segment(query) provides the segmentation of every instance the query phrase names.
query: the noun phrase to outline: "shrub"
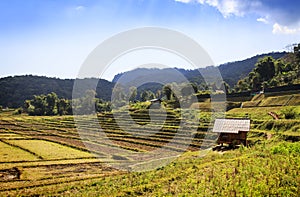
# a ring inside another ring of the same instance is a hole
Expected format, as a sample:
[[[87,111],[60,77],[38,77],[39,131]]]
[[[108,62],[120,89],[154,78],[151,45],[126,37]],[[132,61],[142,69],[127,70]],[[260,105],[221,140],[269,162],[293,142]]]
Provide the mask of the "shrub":
[[[295,109],[293,108],[295,107],[286,107],[288,108],[283,108],[281,111],[282,114],[284,115],[285,119],[295,119],[297,115],[297,113]]]
[[[13,113],[15,115],[17,115],[22,114],[23,110],[22,108],[20,108],[16,109]]]
[[[281,154],[285,155],[292,154],[300,154],[300,142],[291,143],[285,142],[284,142],[280,144],[271,148],[271,153],[276,154]]]

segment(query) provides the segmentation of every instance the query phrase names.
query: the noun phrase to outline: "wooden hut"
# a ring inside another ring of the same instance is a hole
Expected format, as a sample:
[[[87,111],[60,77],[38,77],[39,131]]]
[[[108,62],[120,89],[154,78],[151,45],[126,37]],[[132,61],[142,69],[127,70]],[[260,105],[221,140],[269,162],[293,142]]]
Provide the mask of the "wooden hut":
[[[149,101],[151,102],[150,108],[153,109],[160,109],[161,107],[162,100],[160,98],[156,98]]]
[[[223,147],[223,143],[230,144],[228,145],[233,145],[242,144],[247,145],[247,132],[249,132],[250,128],[250,120],[248,119],[216,119],[214,124],[213,131],[213,132],[218,133],[220,133],[217,143],[222,145]]]

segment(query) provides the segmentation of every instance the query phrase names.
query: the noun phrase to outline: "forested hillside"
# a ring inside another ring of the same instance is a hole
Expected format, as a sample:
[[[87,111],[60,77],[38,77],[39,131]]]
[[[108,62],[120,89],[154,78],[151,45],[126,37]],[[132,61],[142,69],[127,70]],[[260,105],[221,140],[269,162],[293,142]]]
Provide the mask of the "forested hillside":
[[[58,98],[71,99],[74,79],[62,79],[39,76],[25,75],[27,76],[19,76],[0,78],[0,106],[16,108],[24,105],[24,100],[33,99],[34,95],[48,94],[54,92],[57,94]],[[122,77],[121,83],[127,83],[127,87],[136,86],[133,84],[139,84],[137,95],[139,96],[142,93],[149,90],[155,93],[162,88],[162,84],[156,83],[152,83],[144,84],[145,81],[158,81],[166,83],[173,83],[171,82],[183,83],[182,79],[178,78],[178,72],[182,73],[185,78],[191,82],[198,85],[200,90],[204,90],[208,89],[207,84],[203,83],[203,78],[197,70],[187,70],[179,68],[172,68],[160,69],[154,68],[150,69],[144,68],[140,68],[135,70],[119,74],[115,76],[112,82],[100,79],[96,91],[97,97],[107,101],[111,99],[112,91],[115,83]],[[254,69],[256,64],[259,59],[268,56],[272,57],[274,61],[286,55],[285,51],[259,55],[242,61],[239,61],[223,64],[217,67],[211,66],[205,68],[201,68],[200,71],[206,78],[213,78],[216,70],[219,69],[225,82],[229,84],[232,88],[241,79],[247,76]],[[83,88],[87,90],[92,88],[94,83],[99,80],[95,78],[89,79],[82,79]],[[290,56],[286,56],[284,62],[292,61]],[[245,90],[249,89],[248,87],[244,88],[237,88],[237,90]],[[282,69],[289,69],[286,67]],[[285,77],[283,80],[287,80]]]
[[[294,46],[294,51],[285,55],[285,56],[279,59],[275,59],[271,56],[265,56],[264,58],[260,58],[255,65],[251,72],[244,78],[238,81],[238,82],[234,88],[235,92],[250,91],[259,91],[264,89],[277,87],[284,86],[290,86],[294,84],[300,84],[300,44]]]
[[[48,94],[52,92],[55,92],[59,98],[72,99],[72,92],[74,81],[74,79],[65,79],[51,78],[39,76],[26,75],[26,76],[5,77],[0,79],[0,105],[3,107],[11,107],[16,108],[24,105],[24,101],[28,99],[33,99],[34,95]],[[108,81],[100,79],[98,83],[97,90],[96,88],[97,97],[106,100],[110,100],[111,93],[113,88],[114,84]],[[99,80],[94,78],[95,79],[81,79],[86,89],[92,89],[92,84]]]
[[[281,58],[287,54],[286,52],[273,52],[275,53],[270,53],[258,55],[255,56],[241,61],[232,62],[224,64],[223,64],[218,67],[225,82],[229,84],[232,88],[238,81],[238,80],[245,77],[254,69],[255,65],[259,59],[265,57],[265,56],[269,56],[276,60],[277,59]]]
[[[232,62],[221,65],[217,67],[211,66],[204,68],[200,68],[198,72],[198,70],[188,70],[177,68],[175,70],[181,73],[191,82],[195,83],[199,85],[203,82],[203,78],[199,75],[199,71],[208,78],[214,75],[217,68],[220,72],[225,82],[229,84],[232,87],[241,79],[247,76],[252,70],[255,66],[256,62],[261,58],[266,56],[270,56],[275,59],[282,58],[287,52],[273,52],[275,53],[270,53],[258,55],[241,61]],[[151,80],[162,79],[166,83],[176,82],[179,83],[183,81],[180,79],[174,78],[174,73],[173,75],[174,70],[173,68],[159,69],[154,69],[141,68],[118,74],[114,77],[113,82],[117,82],[123,76],[124,76],[121,81],[127,84],[133,83],[132,84],[138,83],[139,80],[149,81]]]

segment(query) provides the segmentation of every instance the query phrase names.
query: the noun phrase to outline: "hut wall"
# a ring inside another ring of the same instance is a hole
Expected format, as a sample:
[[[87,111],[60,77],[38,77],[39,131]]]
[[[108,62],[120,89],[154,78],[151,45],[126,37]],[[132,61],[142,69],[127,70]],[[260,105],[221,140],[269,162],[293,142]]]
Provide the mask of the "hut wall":
[[[228,144],[232,144],[234,142],[238,144],[244,143],[242,144],[246,145],[247,133],[248,132],[241,132],[241,130],[238,134],[232,133],[221,133],[218,139],[217,143],[220,144],[224,143]]]

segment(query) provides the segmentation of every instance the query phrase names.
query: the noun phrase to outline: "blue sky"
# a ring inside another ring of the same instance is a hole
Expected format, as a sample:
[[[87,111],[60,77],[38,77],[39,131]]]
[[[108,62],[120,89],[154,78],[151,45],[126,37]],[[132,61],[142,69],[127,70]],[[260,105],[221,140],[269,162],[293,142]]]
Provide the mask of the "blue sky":
[[[92,50],[103,41],[111,36],[123,31],[135,28],[150,26],[164,27],[181,32],[195,40],[209,53],[216,65],[232,61],[244,59],[260,53],[285,50],[286,45],[300,42],[300,17],[298,13],[300,2],[291,0],[254,0],[250,1],[242,0],[98,0],[67,0],[63,1],[57,0],[0,0],[0,11],[0,77],[15,75],[30,74],[64,78],[75,78],[81,65]],[[124,71],[130,69],[126,67],[114,72]]]

